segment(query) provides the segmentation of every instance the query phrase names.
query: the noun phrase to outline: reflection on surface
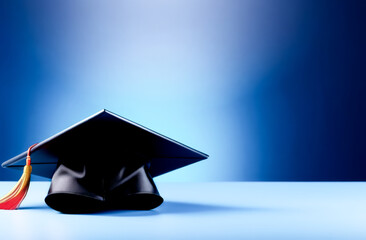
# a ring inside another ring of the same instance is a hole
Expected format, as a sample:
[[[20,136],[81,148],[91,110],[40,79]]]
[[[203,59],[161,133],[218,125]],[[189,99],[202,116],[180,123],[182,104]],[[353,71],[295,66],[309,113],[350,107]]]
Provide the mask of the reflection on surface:
[[[86,215],[106,216],[135,217],[141,217],[161,215],[170,214],[198,214],[203,213],[234,212],[232,211],[239,212],[248,212],[265,211],[269,209],[254,207],[239,207],[224,205],[220,205],[197,203],[180,202],[172,201],[166,201],[159,207],[155,209],[146,211],[140,210],[142,211],[136,210],[121,210],[105,211]]]

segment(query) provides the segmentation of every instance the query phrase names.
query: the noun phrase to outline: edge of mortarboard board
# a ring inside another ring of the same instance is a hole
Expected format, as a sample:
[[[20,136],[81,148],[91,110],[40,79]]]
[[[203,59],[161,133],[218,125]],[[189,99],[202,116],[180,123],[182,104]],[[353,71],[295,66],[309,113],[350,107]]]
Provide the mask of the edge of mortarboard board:
[[[51,178],[57,166],[58,158],[51,153],[47,148],[48,143],[61,137],[65,133],[77,128],[83,124],[89,122],[94,119],[110,119],[120,121],[123,123],[127,123],[136,128],[144,130],[153,135],[155,141],[156,147],[164,149],[165,148],[170,151],[169,155],[171,155],[173,150],[178,150],[176,156],[155,156],[150,159],[150,172],[153,177],[157,176],[194,163],[208,158],[208,155],[185,145],[134,122],[118,115],[105,109],[104,109],[91,116],[75,124],[37,144],[32,150],[32,163],[33,169],[32,174],[48,178]],[[2,163],[1,167],[12,169],[23,170],[27,153],[26,151]]]

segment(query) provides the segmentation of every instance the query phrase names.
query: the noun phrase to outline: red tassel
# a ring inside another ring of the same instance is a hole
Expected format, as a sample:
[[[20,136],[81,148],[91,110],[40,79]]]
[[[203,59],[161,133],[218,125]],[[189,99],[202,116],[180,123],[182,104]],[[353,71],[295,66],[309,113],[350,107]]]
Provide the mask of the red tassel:
[[[0,200],[0,209],[12,210],[17,209],[25,197],[28,191],[30,183],[30,179],[32,168],[31,163],[30,152],[33,147],[37,145],[38,144],[35,144],[30,147],[29,148],[27,154],[26,164],[24,167],[23,173],[21,177],[14,188],[6,195],[2,198]]]

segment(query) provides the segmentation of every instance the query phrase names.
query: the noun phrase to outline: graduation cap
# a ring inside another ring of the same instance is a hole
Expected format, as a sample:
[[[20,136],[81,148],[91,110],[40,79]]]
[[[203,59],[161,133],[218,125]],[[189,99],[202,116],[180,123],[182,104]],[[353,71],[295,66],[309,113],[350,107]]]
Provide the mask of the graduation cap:
[[[52,208],[64,213],[84,213],[112,209],[136,209],[145,210],[152,209],[160,205],[163,201],[152,178],[207,158],[205,154],[106,110],[102,110],[88,118],[41,142],[33,145],[25,152],[3,163],[2,166],[11,169],[23,170],[23,174],[17,185],[4,197],[0,201],[0,209],[16,209],[24,198],[28,189],[31,173],[40,176],[52,179],[50,188],[45,200],[46,204]]]

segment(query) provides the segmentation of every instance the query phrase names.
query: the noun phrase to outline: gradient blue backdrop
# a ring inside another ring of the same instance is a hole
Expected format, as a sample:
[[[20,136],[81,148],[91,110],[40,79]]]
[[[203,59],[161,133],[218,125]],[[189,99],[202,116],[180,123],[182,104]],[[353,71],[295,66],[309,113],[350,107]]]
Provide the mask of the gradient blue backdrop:
[[[265,180],[366,180],[366,151],[365,38],[366,20],[365,1],[253,0],[249,1],[221,0],[182,1],[154,0],[101,1],[93,0],[35,0],[31,1],[5,0],[0,2],[0,158],[2,162],[26,150],[29,145],[42,140],[104,108],[112,111],[210,155],[207,160],[157,178],[158,181]],[[16,180],[21,173],[0,169],[0,180]]]

